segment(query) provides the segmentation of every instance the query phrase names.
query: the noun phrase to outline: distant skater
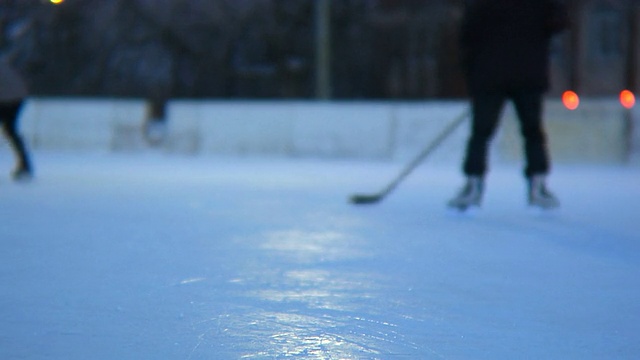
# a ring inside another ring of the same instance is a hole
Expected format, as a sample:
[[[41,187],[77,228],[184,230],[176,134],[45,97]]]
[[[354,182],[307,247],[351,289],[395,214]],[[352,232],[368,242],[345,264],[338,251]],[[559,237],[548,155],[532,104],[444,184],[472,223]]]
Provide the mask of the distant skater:
[[[24,100],[28,94],[27,86],[19,73],[11,64],[7,56],[0,58],[0,119],[2,126],[3,133],[9,141],[17,159],[17,164],[12,174],[13,180],[20,181],[30,180],[33,176],[33,171],[27,150],[24,142],[18,131],[18,119]]]
[[[471,134],[467,144],[462,170],[466,178],[466,182],[459,193],[447,204],[453,208],[464,210],[472,206],[480,206],[483,195],[489,144],[497,128],[505,101],[511,100],[516,110],[524,143],[525,164],[524,173],[528,189],[527,195],[529,205],[546,209],[559,207],[559,200],[547,189],[546,178],[550,170],[550,158],[548,152],[546,135],[542,119],[543,96],[549,85],[549,49],[552,36],[568,27],[568,15],[564,5],[554,0],[468,0],[461,31],[461,48],[463,56],[463,64],[470,95],[472,117]]]

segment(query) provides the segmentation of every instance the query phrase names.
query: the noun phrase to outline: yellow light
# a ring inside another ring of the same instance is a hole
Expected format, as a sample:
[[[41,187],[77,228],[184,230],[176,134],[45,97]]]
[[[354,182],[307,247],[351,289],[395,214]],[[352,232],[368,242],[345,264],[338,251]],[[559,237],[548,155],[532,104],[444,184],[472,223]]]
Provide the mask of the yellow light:
[[[65,0],[50,0],[51,3],[56,4],[60,4]]]
[[[622,106],[628,109],[631,109],[635,104],[635,97],[634,95],[631,91],[627,90],[623,90],[620,94],[620,102]]]
[[[570,110],[574,110],[578,108],[580,102],[579,97],[575,92],[571,91],[565,91],[562,96],[562,101],[565,107]]]

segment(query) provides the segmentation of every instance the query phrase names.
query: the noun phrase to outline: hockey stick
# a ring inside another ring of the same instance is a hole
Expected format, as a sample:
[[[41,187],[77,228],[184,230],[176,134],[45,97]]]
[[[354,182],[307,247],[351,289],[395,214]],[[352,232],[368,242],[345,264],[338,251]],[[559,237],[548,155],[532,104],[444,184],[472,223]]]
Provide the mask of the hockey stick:
[[[372,194],[355,194],[350,197],[349,201],[354,204],[371,204],[379,202],[396,188],[400,182],[406,178],[407,176],[445,140],[466,120],[469,115],[469,111],[467,110],[460,115],[450,124],[434,139],[428,144],[426,148],[413,159],[388,185],[379,192]]]

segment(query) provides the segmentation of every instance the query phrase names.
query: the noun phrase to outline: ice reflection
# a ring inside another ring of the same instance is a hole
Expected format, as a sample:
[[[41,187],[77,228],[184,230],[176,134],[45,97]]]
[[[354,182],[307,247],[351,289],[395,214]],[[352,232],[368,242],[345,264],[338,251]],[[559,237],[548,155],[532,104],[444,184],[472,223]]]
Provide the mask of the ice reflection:
[[[201,282],[206,280],[207,279],[202,277],[199,277],[195,278],[191,278],[185,279],[181,281],[180,282],[181,285],[191,284],[194,283]]]
[[[261,308],[246,314],[251,320],[248,327],[242,329],[243,335],[255,348],[244,353],[241,358],[250,359],[279,358],[288,357],[311,359],[375,359],[387,357],[391,354],[407,353],[416,348],[413,344],[407,343],[398,331],[398,326],[388,319],[379,319],[389,313],[388,309],[381,312],[385,281],[379,275],[348,270],[354,261],[366,258],[368,253],[363,242],[344,232],[334,231],[305,231],[297,229],[264,233],[260,247],[267,252],[267,257],[281,270],[264,272],[257,276],[260,282],[249,287],[248,295],[254,304],[262,304]]]
[[[351,238],[345,233],[336,231],[306,232],[302,230],[287,230],[267,233],[262,247],[267,250],[283,252],[284,256],[292,257],[303,262],[332,261],[351,259],[366,256],[366,254],[359,246],[357,239]]]
[[[347,279],[333,275],[329,272],[324,270],[307,270],[305,271],[294,271],[285,273],[278,288],[258,289],[255,295],[261,299],[279,303],[289,303],[296,302],[312,309],[323,309],[341,311],[353,311],[357,306],[356,302],[372,296],[369,292],[373,290],[373,285],[360,278]]]

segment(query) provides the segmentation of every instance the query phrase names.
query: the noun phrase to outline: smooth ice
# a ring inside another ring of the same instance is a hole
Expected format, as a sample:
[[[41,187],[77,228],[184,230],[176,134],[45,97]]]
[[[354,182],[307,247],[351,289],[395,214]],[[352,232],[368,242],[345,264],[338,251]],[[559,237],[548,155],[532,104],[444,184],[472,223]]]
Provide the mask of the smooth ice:
[[[404,166],[398,162],[199,157],[185,157],[156,154],[76,154],[36,153],[37,180],[29,184],[15,184],[3,177],[0,181],[0,359],[635,359],[640,358],[640,168],[605,165],[556,165],[549,184],[563,202],[560,210],[550,213],[529,210],[525,205],[524,186],[518,165],[502,164],[491,169],[483,208],[470,214],[449,213],[444,205],[462,183],[457,164],[424,164],[381,204],[354,206],[346,201],[354,193],[377,192]],[[6,147],[2,168],[10,171],[10,156]]]

